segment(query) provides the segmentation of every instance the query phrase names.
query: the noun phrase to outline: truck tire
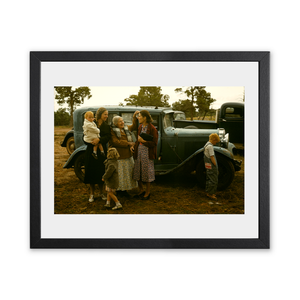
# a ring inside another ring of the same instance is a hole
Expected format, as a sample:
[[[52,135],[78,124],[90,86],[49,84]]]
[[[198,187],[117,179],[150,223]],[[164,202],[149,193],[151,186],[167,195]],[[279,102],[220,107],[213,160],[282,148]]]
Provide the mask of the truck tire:
[[[67,141],[66,146],[67,150],[70,155],[74,152],[75,148],[75,143],[74,138],[72,135]]]
[[[199,128],[193,125],[189,125],[189,126],[184,127],[184,129],[197,129]]]
[[[76,175],[83,183],[84,179],[85,171],[84,161],[84,157],[85,153],[83,152],[82,152],[75,158],[74,169]]]
[[[229,187],[233,180],[234,179],[235,171],[233,164],[230,160],[223,156],[216,153],[216,155],[218,166],[219,175],[218,176],[218,190],[224,190]],[[204,165],[204,161],[203,156],[198,163],[196,169],[196,173],[197,179],[200,185],[200,187],[205,188],[206,180],[206,171]]]

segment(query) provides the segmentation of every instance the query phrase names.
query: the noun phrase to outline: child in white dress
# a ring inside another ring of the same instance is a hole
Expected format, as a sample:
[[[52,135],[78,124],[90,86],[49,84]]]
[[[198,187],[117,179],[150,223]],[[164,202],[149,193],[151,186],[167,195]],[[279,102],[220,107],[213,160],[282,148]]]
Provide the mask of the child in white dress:
[[[90,143],[91,144],[94,139],[99,138],[100,140],[100,129],[98,129],[94,121],[94,116],[93,112],[89,111],[88,110],[85,114],[85,118],[83,128],[84,138],[83,138],[86,143]],[[98,145],[94,145],[93,148],[93,154],[92,154],[95,159],[98,159],[97,154],[97,150],[98,146],[101,152],[101,155],[105,156],[105,155],[102,144],[99,141]]]

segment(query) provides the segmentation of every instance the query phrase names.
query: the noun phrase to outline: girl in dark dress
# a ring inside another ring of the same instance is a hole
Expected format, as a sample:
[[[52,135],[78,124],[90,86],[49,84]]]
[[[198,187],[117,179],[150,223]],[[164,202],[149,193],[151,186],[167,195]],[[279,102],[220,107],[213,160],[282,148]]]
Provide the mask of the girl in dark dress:
[[[84,184],[90,184],[90,195],[89,202],[93,202],[94,200],[95,184],[99,184],[100,192],[101,194],[103,190],[103,186],[102,177],[105,173],[105,169],[104,162],[106,158],[101,155],[98,147],[97,151],[97,155],[98,159],[95,159],[92,154],[93,154],[93,146],[98,144],[100,142],[102,145],[106,156],[107,154],[107,144],[111,137],[111,133],[110,126],[106,122],[108,118],[108,112],[105,108],[101,107],[96,113],[96,118],[97,126],[100,130],[100,140],[97,138],[93,140],[91,144],[88,144],[85,153],[85,173]]]

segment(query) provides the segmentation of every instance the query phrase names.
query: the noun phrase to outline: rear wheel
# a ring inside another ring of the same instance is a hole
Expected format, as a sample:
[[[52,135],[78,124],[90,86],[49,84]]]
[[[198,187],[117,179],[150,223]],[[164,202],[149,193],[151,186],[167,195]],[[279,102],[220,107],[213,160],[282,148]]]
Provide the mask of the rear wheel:
[[[73,135],[72,137],[70,137],[67,141],[66,146],[67,150],[70,155],[74,152],[75,148],[75,143]]]
[[[223,190],[229,187],[233,180],[234,179],[235,171],[233,164],[230,160],[223,156],[216,154],[217,161],[219,174],[218,175],[218,190]],[[202,188],[205,188],[206,180],[206,171],[204,165],[204,161],[203,156],[198,163],[196,169],[196,173],[197,179],[199,183]]]
[[[85,153],[83,152],[76,157],[74,165],[74,170],[76,175],[82,182],[84,181],[85,171],[85,167],[84,163]]]

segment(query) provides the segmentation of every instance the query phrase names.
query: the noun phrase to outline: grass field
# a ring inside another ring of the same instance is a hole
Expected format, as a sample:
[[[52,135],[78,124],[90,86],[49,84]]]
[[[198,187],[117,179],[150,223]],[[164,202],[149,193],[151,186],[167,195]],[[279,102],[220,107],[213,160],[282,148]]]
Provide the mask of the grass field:
[[[66,148],[59,146],[63,140],[65,135],[71,128],[62,126],[55,127],[54,138],[54,189],[55,193],[54,206],[55,214],[244,214],[244,163],[242,163],[242,170],[236,173],[233,182],[229,188],[224,191],[217,193],[218,201],[212,201],[206,197],[204,190],[199,187],[195,174],[190,174],[182,176],[176,175],[172,175],[156,176],[155,182],[151,184],[151,196],[149,200],[141,200],[134,198],[119,197],[119,199],[124,208],[116,211],[108,210],[104,207],[105,201],[100,198],[100,190],[96,187],[95,201],[90,204],[88,200],[89,196],[89,186],[83,183],[77,178],[73,169],[63,169],[63,166],[69,157]],[[137,193],[137,189],[130,191],[132,197]],[[243,156],[239,155],[237,159],[244,161]]]

